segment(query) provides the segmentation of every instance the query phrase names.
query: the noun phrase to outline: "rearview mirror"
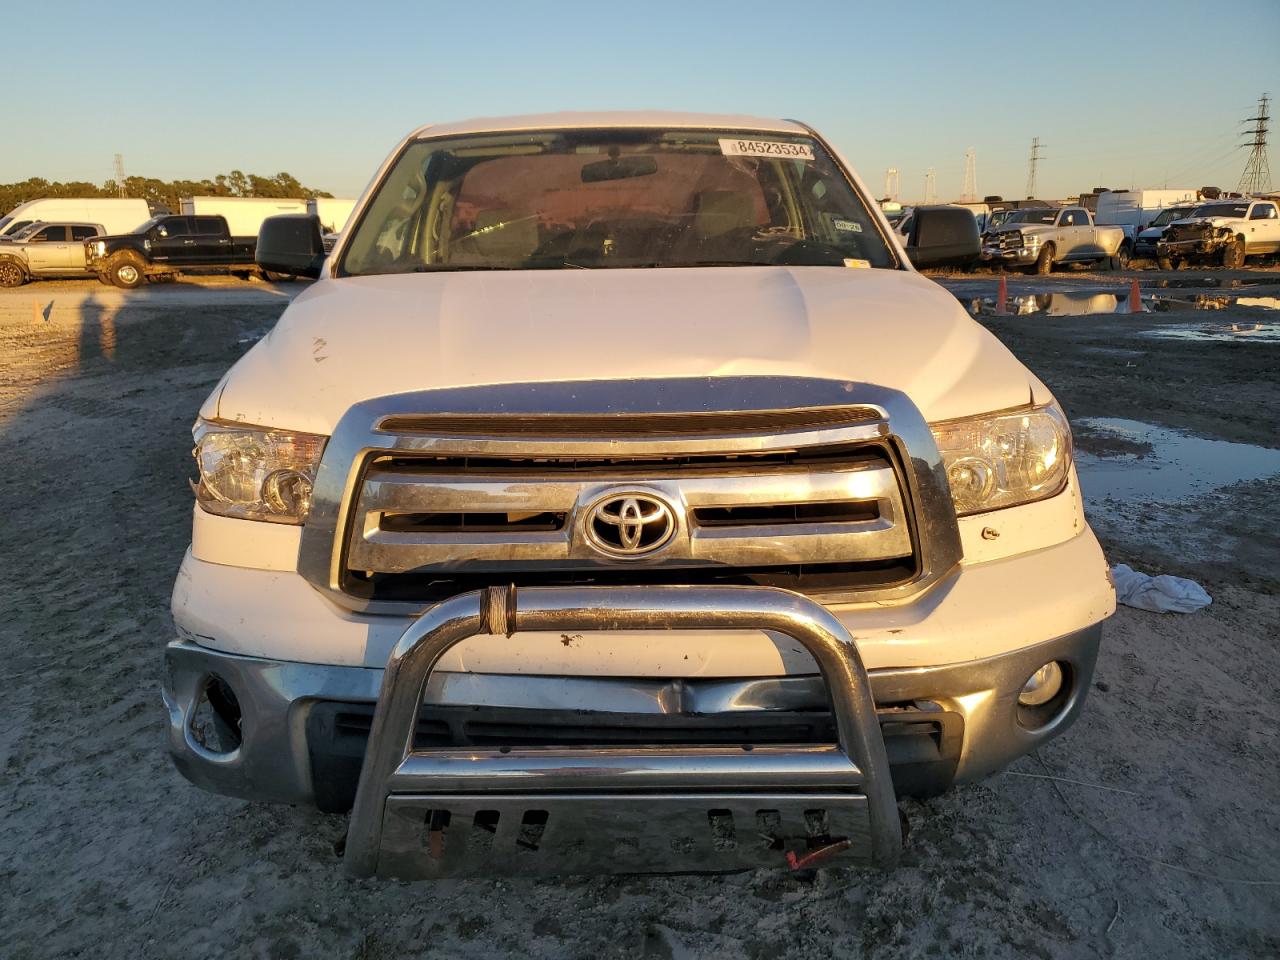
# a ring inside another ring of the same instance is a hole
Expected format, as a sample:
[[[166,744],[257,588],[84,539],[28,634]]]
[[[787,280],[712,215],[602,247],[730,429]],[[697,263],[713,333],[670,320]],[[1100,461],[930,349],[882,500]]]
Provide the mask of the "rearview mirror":
[[[966,208],[957,206],[915,207],[905,246],[908,257],[916,268],[955,266],[963,267],[975,263],[980,254],[980,242],[977,221],[972,212]]]
[[[325,255],[318,216],[303,214],[288,214],[265,218],[259,230],[255,257],[257,265],[265,271],[314,279],[319,277]]]
[[[631,178],[656,174],[657,170],[656,158],[644,154],[617,157],[586,164],[581,169],[581,182],[588,183]]]

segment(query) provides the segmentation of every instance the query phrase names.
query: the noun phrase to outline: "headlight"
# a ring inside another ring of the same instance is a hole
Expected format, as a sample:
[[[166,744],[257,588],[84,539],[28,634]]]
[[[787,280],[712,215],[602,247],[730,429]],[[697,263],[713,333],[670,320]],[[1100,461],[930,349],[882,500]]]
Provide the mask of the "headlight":
[[[1029,248],[1039,247],[1042,241],[1040,234],[1029,234],[1027,235],[1023,235],[1023,245]]]
[[[106,245],[104,241],[95,241],[92,245],[93,254],[99,257],[105,255]]]
[[[1066,483],[1070,466],[1071,437],[1066,418],[1055,405],[936,423],[931,426],[946,470],[956,514],[960,516],[1004,508],[1047,498],[1059,493]]]
[[[309,513],[313,483],[327,437],[316,435],[215,423],[201,420],[193,429],[196,444],[193,452],[199,468],[200,480],[196,488],[197,502],[208,512],[224,516],[283,523],[302,524]]]

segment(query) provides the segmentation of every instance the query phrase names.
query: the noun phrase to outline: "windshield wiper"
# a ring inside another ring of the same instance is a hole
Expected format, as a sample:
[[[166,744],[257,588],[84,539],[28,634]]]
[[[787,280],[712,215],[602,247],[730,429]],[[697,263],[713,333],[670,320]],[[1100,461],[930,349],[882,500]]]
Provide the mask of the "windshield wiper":
[[[410,272],[418,273],[441,272],[458,272],[514,270],[523,269],[522,265],[469,264],[455,264],[444,263],[440,264],[424,264],[416,265]]]

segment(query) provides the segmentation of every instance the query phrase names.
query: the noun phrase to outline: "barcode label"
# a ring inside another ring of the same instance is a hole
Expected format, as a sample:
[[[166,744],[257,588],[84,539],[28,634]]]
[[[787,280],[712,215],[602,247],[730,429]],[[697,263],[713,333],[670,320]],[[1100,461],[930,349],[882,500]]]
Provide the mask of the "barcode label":
[[[815,160],[811,145],[795,143],[729,138],[720,138],[719,143],[723,156],[752,156],[790,159]]]

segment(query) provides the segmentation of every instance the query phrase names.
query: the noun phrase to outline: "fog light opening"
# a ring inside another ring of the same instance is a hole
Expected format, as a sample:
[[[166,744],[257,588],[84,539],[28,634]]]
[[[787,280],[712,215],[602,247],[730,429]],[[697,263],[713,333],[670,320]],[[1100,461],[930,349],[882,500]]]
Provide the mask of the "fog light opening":
[[[1052,661],[1040,667],[1025,683],[1017,698],[1017,720],[1024,728],[1035,729],[1045,727],[1059,717],[1067,705],[1073,688],[1073,678],[1070,664],[1060,661]]]
[[[219,676],[211,674],[204,682],[189,721],[189,726],[192,737],[201,747],[215,754],[229,754],[238,749],[242,742],[242,717],[240,704],[229,684]]]
[[[1041,706],[1053,699],[1062,687],[1063,670],[1057,661],[1047,663],[1036,671],[1026,683],[1018,698],[1018,704],[1029,707]]]

